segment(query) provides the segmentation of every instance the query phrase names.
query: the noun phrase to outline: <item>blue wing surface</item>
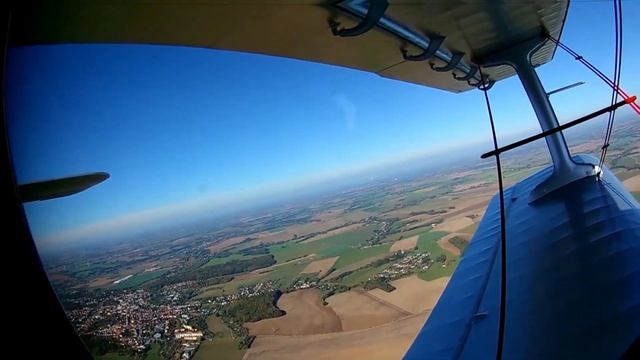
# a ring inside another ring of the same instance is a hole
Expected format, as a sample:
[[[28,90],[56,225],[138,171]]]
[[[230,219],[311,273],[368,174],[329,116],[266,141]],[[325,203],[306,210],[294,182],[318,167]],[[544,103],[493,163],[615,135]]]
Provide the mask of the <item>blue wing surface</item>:
[[[574,182],[534,202],[529,203],[529,193],[553,171],[552,165],[536,173],[505,190],[507,237],[507,296],[504,359],[545,359],[552,358],[609,359],[619,358],[640,334],[640,206],[613,174],[605,168],[601,181],[591,177]],[[500,213],[498,196],[494,196],[456,271],[423,328],[406,354],[404,359],[494,359],[497,346],[500,290]],[[592,162],[592,157],[581,155],[574,158],[577,162]]]

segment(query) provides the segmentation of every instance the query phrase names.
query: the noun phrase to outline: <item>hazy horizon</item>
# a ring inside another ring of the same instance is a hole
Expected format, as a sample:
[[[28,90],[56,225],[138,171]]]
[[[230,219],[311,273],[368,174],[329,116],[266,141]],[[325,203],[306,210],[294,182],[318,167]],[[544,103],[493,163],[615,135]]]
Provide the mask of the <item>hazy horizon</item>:
[[[69,238],[52,241],[45,239],[36,239],[40,250],[46,252],[68,249],[83,245],[91,246],[104,245],[137,238],[146,239],[152,237],[173,237],[204,225],[216,227],[220,223],[232,223],[235,216],[248,216],[264,209],[273,209],[294,202],[302,207],[307,202],[332,194],[395,181],[400,182],[414,179],[418,176],[425,176],[427,170],[432,170],[436,173],[457,168],[474,162],[479,165],[483,163],[494,163],[493,158],[482,160],[478,157],[483,151],[491,149],[490,138],[485,140],[460,147],[452,152],[447,150],[382,164],[357,170],[353,173],[321,179],[307,183],[300,183],[297,188],[291,188],[287,191],[276,191],[262,194],[255,192],[253,198],[247,200],[240,197],[229,196],[228,203],[216,206],[215,199],[205,198],[156,209],[150,209],[76,229],[56,236]],[[603,126],[605,117],[601,118],[569,130],[565,135],[569,144],[576,144],[578,139]],[[505,156],[517,156],[518,152],[536,150],[546,151],[546,146],[541,139],[526,147],[506,153]],[[618,116],[618,124],[633,121],[636,115],[627,109],[623,109]],[[501,139],[503,145],[538,132],[534,130],[529,132],[515,134]],[[434,159],[434,155],[444,155]],[[290,191],[300,191],[293,195]],[[171,230],[168,236],[166,230]]]
[[[247,214],[264,207],[271,208],[280,204],[295,201],[304,202],[305,198],[323,196],[333,191],[346,191],[382,182],[401,177],[414,177],[406,175],[423,171],[427,168],[443,169],[445,164],[450,167],[475,159],[479,161],[478,152],[466,152],[471,149],[485,149],[477,142],[460,147],[452,152],[446,149],[425,154],[420,154],[394,161],[384,161],[380,164],[368,165],[347,173],[333,174],[303,182],[291,182],[292,186],[285,190],[276,190],[277,186],[264,192],[258,189],[241,194],[230,194],[223,200],[213,197],[200,198],[158,208],[147,209],[136,213],[126,214],[118,218],[105,220],[55,235],[54,239],[36,238],[36,241],[43,251],[61,243],[88,242],[93,243],[110,239],[116,241],[143,235],[158,229],[166,229],[190,225],[205,221],[213,221],[237,214]],[[447,162],[450,158],[454,162]],[[489,144],[488,139],[484,145]]]
[[[435,154],[434,159],[446,161],[439,153],[453,153],[468,146],[490,144],[490,132],[484,102],[479,90],[456,94],[382,78],[352,69],[261,55],[181,47],[140,45],[54,45],[10,49],[7,61],[7,119],[16,175],[20,183],[93,171],[108,171],[112,176],[107,182],[75,196],[43,202],[24,204],[32,232],[38,245],[103,235],[119,227],[123,231],[177,217],[188,217],[220,208],[231,211],[234,203],[261,204],[261,199],[299,192],[316,185],[320,189],[348,179],[355,183],[364,182],[379,171]],[[588,84],[551,97],[560,120],[566,121],[608,105],[611,90],[569,56],[559,51],[552,62],[539,68],[540,77],[548,90],[582,80]],[[612,30],[606,21],[594,23],[588,19],[609,9],[609,4],[573,5],[561,39],[607,73],[613,66],[612,56],[601,49],[612,47]],[[497,83],[490,93],[500,141],[538,129],[534,113],[516,76]],[[639,93],[640,74],[631,70],[640,67],[640,49],[632,46],[640,27],[628,26],[625,34],[622,86],[630,94]],[[637,4],[624,4],[632,13]]]

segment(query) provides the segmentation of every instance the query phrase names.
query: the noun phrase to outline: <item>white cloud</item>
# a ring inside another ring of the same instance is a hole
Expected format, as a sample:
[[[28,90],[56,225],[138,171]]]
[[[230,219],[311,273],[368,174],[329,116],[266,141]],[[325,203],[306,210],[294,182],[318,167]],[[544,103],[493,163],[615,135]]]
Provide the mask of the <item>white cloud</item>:
[[[333,96],[332,100],[333,100],[342,112],[345,125],[348,130],[353,130],[356,126],[356,122],[357,108],[355,104],[344,94],[340,94]]]

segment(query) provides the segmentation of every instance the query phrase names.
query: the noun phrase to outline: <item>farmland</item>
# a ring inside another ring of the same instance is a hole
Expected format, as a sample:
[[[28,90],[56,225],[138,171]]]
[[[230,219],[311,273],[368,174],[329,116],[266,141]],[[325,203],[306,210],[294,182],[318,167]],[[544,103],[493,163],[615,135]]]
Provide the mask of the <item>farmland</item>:
[[[110,252],[96,254],[81,261],[49,265],[50,279],[62,295],[64,305],[75,306],[80,319],[105,319],[115,311],[125,320],[136,318],[148,340],[145,355],[167,358],[167,354],[185,351],[195,359],[295,359],[299,358],[346,359],[361,358],[373,352],[383,359],[401,357],[428,316],[458,265],[484,214],[486,206],[497,190],[494,164],[490,161],[474,161],[436,170],[429,169],[409,176],[377,181],[296,202],[289,202],[241,214],[221,225],[207,224],[202,229],[145,243],[143,250],[124,244]],[[623,136],[624,146],[615,147],[606,163],[636,198],[640,195],[639,144]],[[548,161],[540,144],[504,157],[504,179],[507,184],[512,184],[545,167]],[[123,342],[116,347],[108,343],[98,359],[131,359],[125,350],[140,347],[137,338],[121,336],[122,324],[100,330]],[[86,304],[78,302],[79,294],[103,301],[105,313],[102,317],[85,317]],[[202,337],[189,346],[175,339],[174,333],[190,328],[203,332]],[[576,146],[582,151],[597,153],[600,142],[592,139]],[[151,321],[163,313],[162,321]]]
[[[230,330],[226,326],[221,319],[215,316],[210,316],[207,320],[207,325],[209,329],[214,335],[213,339],[207,340],[200,344],[198,351],[194,357],[194,360],[203,360],[215,358],[234,360],[240,360],[244,357],[245,350],[239,350]]]
[[[168,271],[166,270],[156,270],[154,271],[150,271],[135,275],[130,277],[123,281],[113,285],[113,289],[119,289],[136,287],[141,285],[152,280],[160,277]]]

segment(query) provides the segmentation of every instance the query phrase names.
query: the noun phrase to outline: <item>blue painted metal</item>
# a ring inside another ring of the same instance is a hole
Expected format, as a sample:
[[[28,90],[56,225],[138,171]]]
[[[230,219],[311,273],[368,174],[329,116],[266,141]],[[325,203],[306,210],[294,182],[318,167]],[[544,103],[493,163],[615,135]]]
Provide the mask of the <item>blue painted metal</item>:
[[[543,86],[532,65],[530,64],[528,54],[517,54],[509,58],[509,62],[515,69],[531,102],[541,127],[544,132],[555,128],[559,126],[557,118]],[[562,133],[558,132],[545,138],[555,167],[557,171],[563,171],[569,168],[573,163],[566,142]]]
[[[504,359],[618,359],[640,333],[640,205],[606,168],[601,179],[589,177],[576,181],[534,202],[528,202],[529,193],[553,173],[553,165],[505,190],[508,262],[507,266],[508,286]],[[494,197],[453,276],[425,325],[406,354],[404,359],[494,359],[498,332],[500,263],[499,250],[500,225],[498,198]],[[593,156],[574,156],[576,162],[598,161]]]
[[[546,142],[554,165],[554,172],[550,177],[533,190],[530,199],[535,200],[572,182],[587,176],[595,176],[593,164],[579,164],[573,161],[562,132],[557,132],[545,137]],[[523,54],[519,56],[515,55],[510,58],[510,63],[515,69],[529,98],[543,131],[548,131],[559,126],[559,123],[545,90],[533,67],[530,63],[528,54]]]
[[[384,15],[376,24],[381,28],[410,43],[424,50],[428,50],[431,39],[422,35],[399,23]],[[369,6],[369,1],[365,0],[343,0],[333,5],[356,16],[362,18],[366,16]],[[444,48],[439,48],[433,56],[446,63],[451,61],[453,54]],[[471,71],[471,67],[463,61],[459,61],[454,69],[465,75]],[[479,76],[476,74],[473,78],[479,81]]]
[[[508,64],[514,68],[528,96],[541,127],[542,131],[549,131],[560,126],[547,94],[530,60],[532,54],[536,52],[547,40],[546,36],[540,35],[493,54],[483,61],[483,66],[491,66]],[[529,199],[534,201],[573,182],[588,176],[596,176],[597,174],[594,170],[594,164],[575,163],[572,158],[562,132],[556,132],[545,137],[546,142],[554,165],[554,171],[547,179],[532,190]]]

